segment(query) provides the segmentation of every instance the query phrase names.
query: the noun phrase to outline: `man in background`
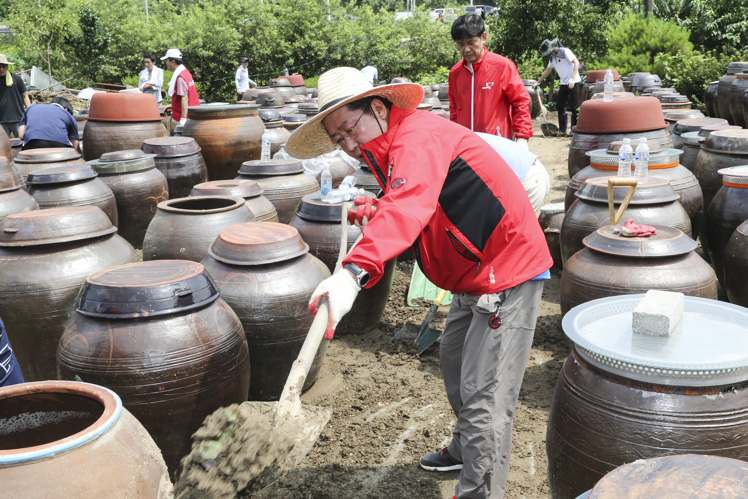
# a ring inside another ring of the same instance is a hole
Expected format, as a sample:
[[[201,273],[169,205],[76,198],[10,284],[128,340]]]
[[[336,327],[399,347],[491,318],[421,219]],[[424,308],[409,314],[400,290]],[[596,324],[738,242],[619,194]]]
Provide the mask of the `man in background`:
[[[23,141],[22,150],[42,148],[48,148],[71,147],[77,150],[80,139],[77,124],[73,116],[74,112],[72,105],[68,100],[62,97],[56,97],[48,104],[34,104],[25,111],[19,125],[19,136]]]
[[[559,76],[560,85],[557,102],[559,129],[564,135],[567,131],[567,109],[571,114],[571,129],[576,126],[579,103],[579,88],[581,81],[579,70],[580,63],[571,50],[563,46],[557,37],[553,40],[544,40],[541,45],[540,50],[542,57],[549,57],[547,68],[532,88],[537,88],[540,84],[550,73],[554,67]],[[568,135],[572,136],[574,132],[570,130]]]
[[[361,69],[361,73],[364,74],[369,81],[372,85],[376,85],[378,82],[378,71],[376,67],[371,62],[367,62],[367,64]]]
[[[3,129],[9,137],[19,137],[19,131],[18,126],[25,109],[31,106],[30,101],[25,84],[20,76],[9,71],[9,65],[15,65],[8,61],[6,55],[0,53],[0,123]]]
[[[235,74],[235,83],[238,96],[238,100],[242,100],[244,92],[249,89],[251,84],[253,88],[257,86],[256,82],[250,79],[248,73],[248,68],[249,60],[246,56],[240,59],[240,65]]]
[[[200,102],[193,78],[189,70],[183,65],[182,54],[178,49],[168,49],[165,55],[160,60],[166,60],[167,69],[173,72],[168,88],[168,93],[172,98],[172,121],[182,126],[186,123],[188,111],[188,106],[199,106]]]

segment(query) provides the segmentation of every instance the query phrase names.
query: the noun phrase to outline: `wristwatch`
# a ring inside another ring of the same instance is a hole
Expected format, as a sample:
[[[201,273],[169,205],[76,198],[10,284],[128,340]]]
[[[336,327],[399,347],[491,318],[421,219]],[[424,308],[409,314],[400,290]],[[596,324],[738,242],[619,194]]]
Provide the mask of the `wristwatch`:
[[[365,287],[368,283],[370,279],[369,273],[358,266],[352,263],[348,263],[344,265],[344,269],[348,270],[353,273],[357,280],[358,284],[361,288]]]

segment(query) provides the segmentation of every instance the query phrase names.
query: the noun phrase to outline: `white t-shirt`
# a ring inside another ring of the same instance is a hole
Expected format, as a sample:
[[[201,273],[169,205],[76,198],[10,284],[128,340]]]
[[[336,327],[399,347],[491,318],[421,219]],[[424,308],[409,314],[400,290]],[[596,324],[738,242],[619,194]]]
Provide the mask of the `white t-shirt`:
[[[378,72],[375,66],[366,66],[365,67],[361,69],[361,73],[365,75],[371,84],[373,85],[375,79],[378,79]]]
[[[561,85],[568,85],[568,83],[577,83],[581,81],[578,70],[574,79],[571,78],[574,71],[574,66],[572,62],[576,58],[570,49],[564,47],[560,49],[556,55],[552,54],[548,64],[548,68],[555,68],[559,76]]]

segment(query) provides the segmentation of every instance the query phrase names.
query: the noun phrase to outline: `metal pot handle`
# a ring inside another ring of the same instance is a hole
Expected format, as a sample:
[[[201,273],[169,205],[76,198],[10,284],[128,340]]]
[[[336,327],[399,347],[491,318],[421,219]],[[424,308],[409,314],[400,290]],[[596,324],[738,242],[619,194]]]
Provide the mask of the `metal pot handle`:
[[[608,192],[608,203],[610,214],[610,225],[617,225],[620,221],[634,194],[637,184],[637,179],[633,177],[610,177],[608,180],[607,194]],[[626,195],[617,212],[615,210],[613,196],[615,186],[628,186],[630,187]]]

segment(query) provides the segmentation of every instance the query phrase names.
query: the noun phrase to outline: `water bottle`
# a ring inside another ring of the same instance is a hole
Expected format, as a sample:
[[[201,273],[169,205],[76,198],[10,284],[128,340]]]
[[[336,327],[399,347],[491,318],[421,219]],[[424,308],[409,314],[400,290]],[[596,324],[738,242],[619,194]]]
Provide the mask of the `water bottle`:
[[[631,177],[632,171],[632,161],[634,156],[634,152],[630,144],[630,138],[623,138],[623,145],[619,148],[618,169],[617,177]]]
[[[611,69],[607,69],[606,73],[604,77],[604,102],[613,102],[613,86],[614,78]]]
[[[320,180],[321,188],[321,197],[324,201],[328,196],[332,189],[332,176],[329,169],[329,164],[325,164],[324,168],[322,172]]]
[[[649,149],[647,143],[647,139],[643,137],[639,139],[639,144],[637,145],[636,152],[635,176],[637,179],[639,184],[643,184],[647,183],[648,179]]]
[[[269,132],[266,128],[261,138],[261,161],[269,161],[271,158],[271,137]]]

